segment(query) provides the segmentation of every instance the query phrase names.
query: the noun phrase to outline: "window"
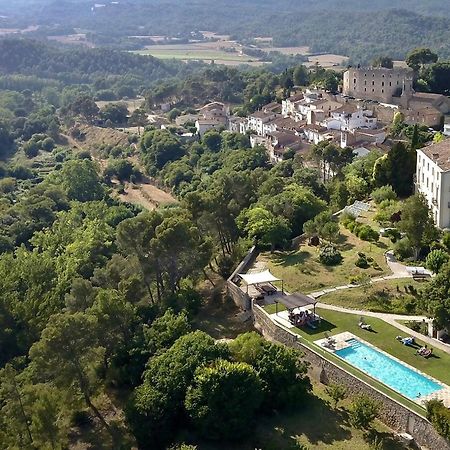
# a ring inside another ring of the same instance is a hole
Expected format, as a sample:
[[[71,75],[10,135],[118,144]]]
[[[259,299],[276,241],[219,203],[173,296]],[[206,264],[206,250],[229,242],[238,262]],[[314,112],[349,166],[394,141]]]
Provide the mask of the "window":
[[[365,79],[364,84],[365,85],[367,85],[367,81]]]
[[[385,84],[383,80],[381,84],[382,86],[383,88]]]
[[[357,81],[357,80],[355,77],[353,81],[354,83],[355,85]]]
[[[434,175],[434,168],[433,166],[431,171],[432,175]]]
[[[374,92],[374,89],[372,89],[372,92]]]
[[[431,170],[430,169],[430,165],[428,161],[427,166],[427,171]]]
[[[390,86],[392,86],[392,82],[390,80],[389,85]]]
[[[374,80],[373,82],[372,80],[372,86],[376,85],[375,84]]]
[[[384,93],[384,89],[382,89],[381,92]]]
[[[431,182],[431,190],[433,193],[434,189],[434,184],[435,183]]]
[[[429,179],[427,176],[426,181],[426,186],[428,189],[429,185]]]
[[[367,92],[367,88],[364,88],[364,91]]]

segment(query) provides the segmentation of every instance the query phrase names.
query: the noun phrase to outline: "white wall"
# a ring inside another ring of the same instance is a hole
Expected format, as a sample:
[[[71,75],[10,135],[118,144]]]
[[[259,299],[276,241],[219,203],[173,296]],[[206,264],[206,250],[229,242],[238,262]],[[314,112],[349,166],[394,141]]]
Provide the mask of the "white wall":
[[[422,151],[418,150],[417,155],[416,180],[418,189],[425,197],[430,208],[436,225],[440,228],[446,228],[450,227],[450,210],[449,206],[450,198],[450,172],[442,172],[440,168],[429,158]]]

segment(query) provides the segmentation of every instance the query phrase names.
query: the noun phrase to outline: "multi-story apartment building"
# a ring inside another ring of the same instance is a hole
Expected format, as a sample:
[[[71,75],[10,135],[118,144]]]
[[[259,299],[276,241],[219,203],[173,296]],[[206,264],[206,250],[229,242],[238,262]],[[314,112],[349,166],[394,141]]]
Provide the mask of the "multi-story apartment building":
[[[436,225],[441,229],[450,228],[450,138],[441,142],[417,150],[416,185],[416,191],[422,193],[425,197],[432,212],[432,216]]]

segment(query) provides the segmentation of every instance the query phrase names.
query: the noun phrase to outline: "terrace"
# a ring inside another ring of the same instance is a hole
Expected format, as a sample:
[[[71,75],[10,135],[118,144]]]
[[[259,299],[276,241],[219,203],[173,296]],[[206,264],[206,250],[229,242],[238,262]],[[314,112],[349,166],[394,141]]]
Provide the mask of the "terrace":
[[[349,368],[348,364],[336,357],[315,342],[327,336],[334,337],[339,334],[347,332],[367,342],[390,355],[413,367],[417,370],[445,384],[450,386],[450,354],[438,348],[434,348],[433,357],[426,359],[417,355],[415,348],[401,344],[396,338],[400,332],[397,328],[380,319],[371,317],[366,320],[372,327],[372,332],[359,328],[359,316],[336,311],[323,309],[319,307],[315,310],[321,318],[320,324],[315,330],[308,327],[290,327],[290,331],[300,336],[303,343],[331,360],[370,384],[374,384],[373,379],[354,367]],[[276,316],[280,316],[280,312],[286,309],[283,305],[277,305],[273,303],[263,308],[275,323],[286,328]],[[405,399],[400,395],[395,395],[389,388],[387,394],[401,401]],[[418,346],[425,346],[424,341],[416,340]],[[376,387],[384,392],[380,386],[380,382],[375,382]]]

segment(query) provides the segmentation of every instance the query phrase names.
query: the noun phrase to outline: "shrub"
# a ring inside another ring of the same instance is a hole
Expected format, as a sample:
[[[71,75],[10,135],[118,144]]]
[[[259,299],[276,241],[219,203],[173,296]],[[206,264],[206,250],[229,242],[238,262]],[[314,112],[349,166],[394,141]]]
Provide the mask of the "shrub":
[[[385,237],[391,238],[390,239],[393,244],[395,244],[400,238],[401,240],[401,234],[399,230],[395,229],[389,229],[384,232]]]
[[[374,200],[376,204],[380,204],[382,202],[386,200],[393,200],[397,199],[397,195],[394,191],[390,185],[386,185],[374,190],[371,195],[372,199]]]
[[[356,262],[355,263],[356,266],[360,268],[364,268],[364,269],[369,267],[369,264],[367,258],[364,256],[358,256],[358,258]]]
[[[29,141],[23,145],[23,150],[25,154],[28,158],[32,158],[37,156],[39,152],[39,145],[34,141]]]
[[[338,384],[330,384],[326,389],[326,393],[330,396],[334,403],[334,408],[336,408],[339,402],[340,401],[345,399],[347,395],[347,391],[345,387],[345,386]]]
[[[447,252],[441,249],[437,249],[432,251],[427,255],[425,263],[426,267],[434,273],[438,273],[443,266],[448,262],[450,258]]]
[[[341,216],[340,221],[344,227],[348,229],[348,226],[353,223],[355,223],[355,216],[352,215],[348,213],[343,213]]]
[[[342,260],[342,256],[338,249],[335,246],[331,245],[326,245],[321,248],[319,256],[319,259],[322,264],[329,266],[340,264]]]
[[[218,273],[225,279],[226,279],[232,274],[235,263],[232,257],[228,255],[220,255],[218,258],[217,262],[218,266]]]
[[[350,421],[352,425],[356,428],[363,429],[368,429],[371,425],[374,420],[378,417],[379,411],[379,404],[373,400],[367,395],[363,394],[355,398],[350,408]]]
[[[373,242],[374,242],[378,241],[379,237],[379,233],[367,224],[363,224],[358,227],[357,231],[353,232],[362,240]]]
[[[394,248],[394,254],[398,260],[402,261],[413,256],[413,249],[411,244],[408,238],[404,237],[395,243]]]
[[[49,152],[51,152],[55,146],[55,141],[50,137],[48,137],[43,140],[40,143],[42,150]]]
[[[13,192],[16,188],[17,184],[15,179],[13,178],[8,177],[1,180],[0,181],[0,193],[5,194],[7,194]]]
[[[33,171],[29,168],[25,166],[21,165],[17,165],[12,167],[9,169],[9,174],[10,176],[20,180],[32,179],[35,175]]]
[[[352,221],[347,223],[346,227],[349,231],[353,232],[353,230],[354,230],[356,226],[356,222],[354,221]]]
[[[426,406],[427,412],[427,419],[431,422],[438,433],[447,439],[450,439],[450,412],[440,400],[433,399],[427,402]]]
[[[442,240],[443,245],[445,246],[447,250],[450,250],[450,233],[449,231],[445,231],[443,235]]]

